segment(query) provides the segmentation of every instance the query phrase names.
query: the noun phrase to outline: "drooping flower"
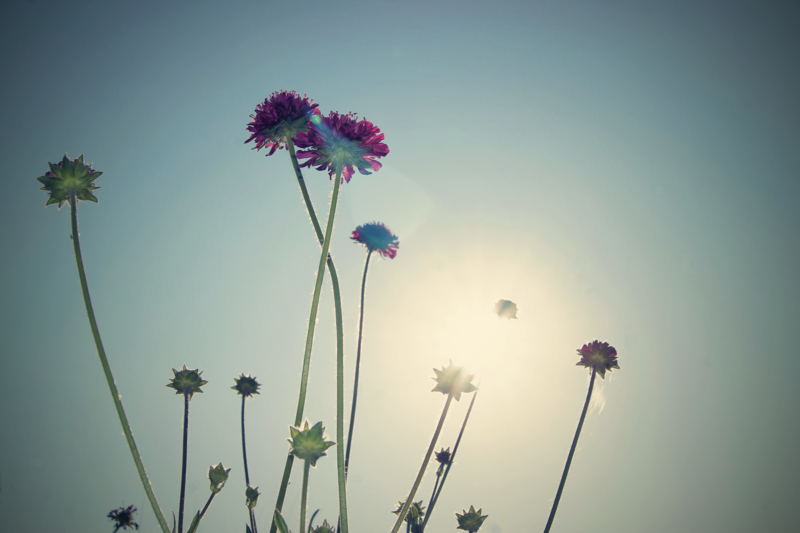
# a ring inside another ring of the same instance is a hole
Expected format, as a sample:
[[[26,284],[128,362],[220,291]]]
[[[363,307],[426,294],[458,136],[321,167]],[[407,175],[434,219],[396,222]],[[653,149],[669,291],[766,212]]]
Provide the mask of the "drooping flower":
[[[422,500],[411,504],[405,517],[405,521],[410,523],[415,524],[425,515],[425,507],[422,503]],[[405,501],[399,501],[397,509],[391,513],[399,515],[405,505]]]
[[[197,369],[189,370],[184,363],[182,370],[172,369],[174,376],[166,386],[176,390],[176,394],[182,394],[187,395],[190,400],[194,393],[203,393],[200,387],[208,383],[206,380],[202,380],[200,376],[203,373]]]
[[[444,394],[450,394],[456,401],[460,400],[461,394],[472,392],[479,389],[471,383],[474,375],[468,375],[463,367],[454,367],[451,360],[449,366],[440,370],[434,369],[436,376],[434,379],[437,383],[432,392],[440,392]]]
[[[273,93],[255,108],[255,113],[249,116],[253,119],[246,128],[252,134],[245,142],[255,141],[254,149],[270,148],[269,157],[277,150],[285,147],[287,139],[292,139],[299,133],[308,129],[310,117],[318,106],[304,94],[302,98],[294,91],[288,91],[284,90]]]
[[[312,533],[334,533],[335,530],[325,519],[321,525],[311,529]]]
[[[370,252],[376,251],[382,256],[392,259],[396,256],[399,245],[399,240],[383,223],[375,222],[360,225],[352,232],[351,239],[365,245]]]
[[[225,469],[221,462],[215,467],[213,466],[209,466],[208,476],[210,483],[210,490],[215,494],[219,493],[228,479],[231,469]]]
[[[517,307],[515,303],[509,300],[500,299],[495,305],[495,313],[501,318],[513,319],[517,319],[516,312],[517,314]]]
[[[258,391],[260,384],[254,378],[249,375],[246,376],[242,373],[239,378],[235,378],[235,386],[231,387],[231,389],[235,390],[244,397],[246,398],[255,394],[260,394]]]
[[[315,167],[319,170],[327,170],[331,179],[336,174],[338,166],[341,165],[343,179],[348,183],[356,168],[362,174],[371,174],[369,170],[378,171],[382,165],[376,159],[385,156],[389,153],[389,147],[383,143],[384,136],[376,126],[366,119],[358,120],[357,115],[351,113],[345,114],[331,112],[327,117],[315,114],[312,118],[310,128],[295,137],[295,144],[300,148],[308,148],[297,153],[298,159],[307,159],[299,167]]]
[[[617,350],[606,342],[595,340],[592,343],[584,344],[582,348],[577,350],[577,354],[581,355],[581,360],[575,365],[594,369],[604,379],[605,372],[614,369],[620,369],[617,360]]]
[[[100,188],[94,185],[94,180],[98,178],[102,172],[91,169],[91,164],[85,166],[83,153],[77,159],[71,160],[65,154],[62,160],[56,164],[49,163],[50,170],[36,179],[44,185],[39,189],[47,191],[51,194],[45,206],[58,203],[58,209],[74,195],[77,200],[86,200],[98,203],[97,199],[91,191]]]
[[[326,455],[325,451],[336,443],[329,441],[325,441],[323,422],[319,422],[309,429],[307,420],[302,431],[295,427],[290,426],[291,439],[289,439],[292,448],[291,453],[296,457],[308,461],[311,466],[315,467],[317,460],[321,457]]]
[[[459,526],[456,528],[468,531],[470,533],[476,533],[488,516],[481,513],[482,509],[478,509],[477,513],[471,504],[469,511],[463,510],[462,514],[455,513]]]
[[[115,533],[121,528],[126,530],[130,527],[137,530],[139,529],[139,524],[133,521],[133,515],[137,510],[136,506],[131,505],[126,508],[121,507],[108,513],[107,517],[115,522],[115,526],[114,533]]]

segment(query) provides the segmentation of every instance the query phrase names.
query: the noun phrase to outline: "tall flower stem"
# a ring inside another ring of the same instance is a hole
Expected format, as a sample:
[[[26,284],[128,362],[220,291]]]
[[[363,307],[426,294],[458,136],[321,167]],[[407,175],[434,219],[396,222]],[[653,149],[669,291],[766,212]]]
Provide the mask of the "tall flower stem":
[[[300,169],[297,159],[293,142],[288,138],[287,145],[298,182],[305,204],[319,242],[323,249],[323,252],[331,278],[334,300],[337,343],[337,390],[340,380],[343,385],[343,377],[339,379],[338,374],[343,375],[343,321],[340,289],[338,276],[332,259],[327,252],[326,240],[329,248],[330,235],[323,234]],[[310,341],[313,343],[313,327],[310,322],[309,328],[312,333],[312,339],[307,338],[306,353],[304,357],[303,376],[301,383],[301,397],[298,402],[298,409],[295,421],[295,426],[300,426],[305,397],[304,388],[308,378],[306,365],[310,360]],[[276,504],[276,508],[280,513],[284,502],[293,463],[294,455],[288,453]],[[332,199],[328,228],[332,227],[333,216],[335,208],[335,199]],[[337,182],[334,186],[334,192],[338,195],[338,184],[340,180],[341,168],[337,173]],[[273,514],[273,519],[269,533],[276,533],[277,527]],[[342,420],[343,404],[342,399],[342,408],[337,410],[337,420]],[[337,391],[337,408],[339,395],[343,398],[343,391]],[[318,305],[319,294],[315,291],[315,301]],[[340,485],[340,492],[343,492],[343,481]],[[339,434],[337,421],[337,439]],[[312,311],[314,306],[312,301]],[[340,494],[340,504],[342,498]]]
[[[185,402],[184,411],[183,437],[182,452],[182,462],[181,481],[179,503],[178,526],[178,533],[182,533],[184,513],[185,497],[185,491],[187,464],[188,440],[189,407],[190,399],[190,394],[184,393]]]
[[[119,420],[142,484],[160,527],[163,533],[170,533],[170,529],[158,502],[147,474],[136,444],[115,383],[101,339],[90,297],[80,246],[77,217],[77,199],[74,193],[70,197],[69,201],[71,216],[72,239],[79,277],[86,310],[99,357]]]
[[[250,486],[248,466],[246,451],[245,428],[245,405],[246,395],[242,394],[241,423],[243,457],[245,477],[247,486]],[[251,530],[255,533],[257,532],[254,512],[252,508],[249,508],[249,514],[251,525]]]
[[[310,469],[310,465],[309,461],[304,461],[304,467],[303,474],[301,498],[300,521],[300,527],[299,532],[305,532],[306,513],[307,505],[308,483],[309,473]]]
[[[473,396],[463,422],[448,464],[444,471],[441,481],[437,479],[438,487],[438,491],[434,487],[434,493],[429,504],[428,509],[422,524],[421,530],[424,531],[425,528],[430,517],[447,478],[455,458],[457,452],[466,426],[478,393],[477,390],[473,395]]]
[[[353,394],[345,458],[345,476],[349,471],[349,464],[356,409],[360,367],[363,326],[365,294],[365,289],[369,263],[372,251],[368,251],[362,280],[360,306],[359,325],[357,345],[357,352],[353,390]]]
[[[413,499],[418,489],[434,449],[445,420],[450,405],[454,395],[449,393],[437,426],[419,472],[412,488],[405,502],[403,507],[399,513],[398,518],[392,530],[392,533],[397,533],[413,501]]]
[[[585,402],[567,460],[555,498],[544,532],[548,533],[552,525],[567,477],[571,463],[583,425],[589,404],[595,380],[596,372],[596,368],[593,368],[590,380],[589,388]]]

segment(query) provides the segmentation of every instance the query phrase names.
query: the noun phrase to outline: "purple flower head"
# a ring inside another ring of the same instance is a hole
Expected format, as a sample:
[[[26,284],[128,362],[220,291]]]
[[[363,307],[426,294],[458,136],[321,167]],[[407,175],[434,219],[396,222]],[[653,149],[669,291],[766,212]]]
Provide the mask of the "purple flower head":
[[[326,117],[316,113],[311,119],[311,127],[306,131],[296,135],[295,144],[300,148],[309,148],[298,153],[298,158],[307,159],[300,167],[316,166],[317,170],[327,170],[331,178],[337,173],[337,166],[341,165],[343,179],[348,183],[356,168],[362,174],[372,174],[368,169],[378,171],[382,165],[376,159],[389,153],[388,145],[382,143],[384,136],[379,129],[366,119],[359,120],[354,113],[342,114],[332,112]]]
[[[607,342],[603,342],[595,340],[590,343],[584,344],[582,348],[577,350],[582,359],[575,365],[594,369],[603,379],[606,371],[610,371],[613,369],[619,369],[616,349]]]
[[[384,224],[376,222],[360,225],[352,232],[351,239],[365,245],[370,252],[377,251],[384,257],[388,257],[392,259],[396,256],[399,245],[399,240]]]
[[[282,149],[286,144],[287,139],[292,139],[295,135],[308,129],[309,119],[318,106],[304,94],[302,98],[294,91],[280,91],[274,93],[257,106],[254,114],[249,116],[254,120],[248,124],[247,129],[251,134],[245,143],[255,140],[254,149],[271,148],[267,156],[271,155],[278,149]]]

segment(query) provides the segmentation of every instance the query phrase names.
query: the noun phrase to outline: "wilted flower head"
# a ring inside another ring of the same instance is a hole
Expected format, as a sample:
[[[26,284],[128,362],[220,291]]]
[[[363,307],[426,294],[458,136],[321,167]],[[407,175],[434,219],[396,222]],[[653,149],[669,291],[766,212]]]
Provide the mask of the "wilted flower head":
[[[231,387],[244,397],[251,396],[255,394],[260,394],[257,389],[261,386],[255,379],[249,375],[246,376],[242,373],[239,378],[235,378],[235,386]]]
[[[412,503],[409,508],[404,520],[411,523],[417,523],[425,514],[425,507],[422,503],[422,499],[420,501]],[[399,501],[397,509],[391,513],[399,515],[405,505],[405,501]]]
[[[131,505],[126,508],[121,507],[108,513],[107,517],[115,522],[115,526],[114,533],[115,533],[121,528],[126,530],[130,527],[137,530],[139,529],[139,524],[133,521],[133,515],[137,510],[136,506]]]
[[[388,257],[392,259],[396,256],[399,245],[399,240],[383,223],[375,222],[360,225],[352,232],[351,239],[365,245],[370,252],[377,251],[384,257]]]
[[[295,427],[290,426],[291,439],[289,439],[292,448],[291,453],[296,457],[308,461],[311,466],[315,467],[317,459],[326,455],[325,451],[336,443],[329,441],[325,441],[323,422],[319,422],[309,429],[308,421],[306,421],[302,431]]]
[[[176,390],[176,394],[185,394],[190,400],[194,393],[203,393],[200,387],[208,383],[199,376],[203,373],[197,369],[191,370],[184,365],[180,371],[172,369],[174,376],[166,386]]]
[[[78,200],[86,200],[98,203],[97,199],[91,192],[100,187],[94,186],[94,180],[103,173],[93,170],[90,165],[85,165],[83,153],[76,160],[69,160],[66,154],[58,164],[49,163],[50,169],[45,175],[35,178],[44,185],[40,190],[47,190],[50,194],[50,198],[46,201],[46,206],[58,202],[58,209],[73,196]]]
[[[582,348],[576,351],[581,355],[581,359],[576,365],[594,369],[604,379],[605,372],[620,368],[617,363],[617,353],[615,348],[611,346],[606,342],[601,342],[596,340],[588,344],[584,344]]]
[[[335,530],[325,519],[321,525],[311,529],[312,533],[334,533]]]
[[[474,375],[467,375],[463,367],[454,367],[451,360],[449,366],[440,370],[434,369],[436,376],[434,380],[438,383],[432,391],[451,395],[456,401],[460,400],[461,394],[472,392],[478,390],[476,386],[471,383]]]
[[[255,508],[257,504],[257,500],[260,494],[257,487],[254,488],[247,484],[246,493],[246,506],[250,509]]]
[[[379,129],[366,119],[358,120],[357,115],[350,113],[342,115],[336,112],[332,112],[326,117],[316,114],[312,116],[310,128],[306,132],[300,133],[295,137],[295,144],[300,148],[308,148],[297,153],[298,158],[307,159],[300,167],[315,167],[319,170],[327,170],[331,179],[336,173],[339,165],[341,165],[343,179],[348,183],[356,168],[362,174],[371,174],[369,170],[378,171],[382,165],[376,159],[389,153],[388,145],[382,143],[384,136]]]
[[[222,489],[226,481],[228,480],[231,469],[225,469],[220,461],[216,467],[212,466],[209,467],[208,476],[210,483],[210,490],[215,494],[219,493]]]
[[[481,508],[476,512],[473,506],[471,504],[469,511],[463,510],[463,514],[456,513],[456,517],[459,524],[457,528],[468,531],[470,533],[476,533],[489,515],[481,515]]]
[[[516,312],[517,314],[517,307],[515,303],[509,300],[499,300],[495,306],[495,313],[501,318],[513,319],[517,319]]]
[[[255,140],[254,149],[270,148],[270,152],[266,156],[272,155],[276,150],[285,146],[287,139],[292,139],[299,133],[305,131],[309,125],[309,119],[314,109],[319,107],[305,95],[301,97],[294,91],[280,91],[272,94],[262,103],[257,106],[254,114],[249,116],[254,120],[248,124],[247,129],[252,134],[244,143]]]

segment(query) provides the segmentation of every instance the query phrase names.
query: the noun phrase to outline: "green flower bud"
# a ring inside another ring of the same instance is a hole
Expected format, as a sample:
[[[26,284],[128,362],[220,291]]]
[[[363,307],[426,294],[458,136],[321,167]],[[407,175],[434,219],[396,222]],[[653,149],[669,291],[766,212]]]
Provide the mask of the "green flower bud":
[[[259,394],[258,389],[261,385],[255,379],[249,375],[246,376],[242,373],[239,378],[235,378],[235,387],[230,387],[246,398],[255,394]]]
[[[44,190],[50,192],[50,198],[46,201],[46,206],[57,202],[59,208],[73,196],[78,200],[86,200],[98,203],[97,199],[91,192],[99,187],[94,185],[94,180],[103,173],[93,170],[90,165],[84,165],[83,153],[76,160],[70,160],[65,153],[63,160],[56,164],[49,163],[50,169],[45,175],[35,178],[44,185],[40,190]]]
[[[327,520],[324,520],[323,524],[314,528],[311,529],[312,533],[335,533],[335,528],[328,524]]]
[[[246,489],[246,504],[248,508],[252,509],[256,507],[257,501],[260,494],[257,487],[253,489],[249,484]]]
[[[456,528],[468,531],[470,533],[476,533],[489,515],[481,515],[481,508],[476,512],[471,505],[469,511],[464,510],[460,516],[457,512],[456,516],[459,526]]]
[[[210,490],[215,494],[219,493],[222,489],[226,481],[228,480],[231,469],[224,469],[222,463],[218,463],[218,465],[209,467],[208,476],[210,483]]]
[[[315,467],[317,459],[326,455],[325,451],[336,443],[329,441],[325,441],[324,428],[320,421],[310,429],[307,420],[302,431],[295,427],[290,426],[291,439],[289,441],[292,447],[291,452],[295,457],[308,461],[312,467]]]
[[[474,376],[466,374],[463,367],[454,367],[451,360],[449,366],[441,370],[433,369],[437,376],[433,379],[438,383],[432,392],[436,391],[451,395],[456,401],[460,400],[461,394],[472,392],[479,389],[471,383]]]
[[[421,518],[425,516],[425,507],[420,499],[420,501],[412,503],[409,508],[404,520],[409,523],[417,525]],[[405,505],[405,501],[399,501],[397,509],[391,513],[399,515]]]
[[[187,369],[185,363],[180,371],[172,369],[174,376],[166,386],[176,390],[176,394],[184,394],[190,399],[194,393],[202,393],[201,386],[207,384],[208,382],[200,378],[201,372],[196,369],[192,370]]]

